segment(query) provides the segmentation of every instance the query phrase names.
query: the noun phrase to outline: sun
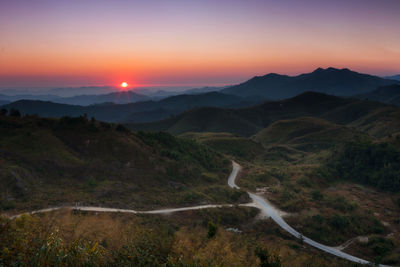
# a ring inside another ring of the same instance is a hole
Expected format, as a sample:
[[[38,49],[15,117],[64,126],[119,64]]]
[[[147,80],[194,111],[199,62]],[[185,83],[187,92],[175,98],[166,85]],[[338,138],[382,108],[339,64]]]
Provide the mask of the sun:
[[[126,82],[122,82],[121,85],[121,87],[126,88],[128,85],[128,83]]]

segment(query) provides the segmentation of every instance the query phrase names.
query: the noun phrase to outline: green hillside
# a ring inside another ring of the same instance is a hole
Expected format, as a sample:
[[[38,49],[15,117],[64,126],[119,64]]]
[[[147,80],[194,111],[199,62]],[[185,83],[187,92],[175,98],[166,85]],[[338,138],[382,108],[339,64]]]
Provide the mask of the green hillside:
[[[259,132],[254,136],[254,140],[262,144],[266,147],[279,144],[286,144],[291,145],[295,148],[301,150],[314,150],[327,149],[331,148],[335,145],[349,140],[364,139],[368,139],[368,137],[364,134],[347,127],[339,125],[318,118],[306,117],[287,120],[282,120],[272,123],[271,125]]]
[[[165,133],[130,133],[124,126],[88,120],[84,117],[53,119],[42,119],[35,117],[22,117],[0,116],[0,191],[1,209],[35,209],[58,205],[72,205],[78,202],[82,205],[98,205],[112,207],[145,209],[156,207],[183,206],[198,203],[215,203],[239,201],[238,195],[226,186],[226,179],[230,171],[230,161],[207,147],[191,140],[177,138]]]
[[[249,161],[253,160],[260,154],[264,153],[264,149],[260,145],[259,143],[247,138],[235,135],[228,133],[202,133],[190,132],[181,135],[180,137],[194,139],[214,149],[215,150],[227,155],[233,156],[233,157]]]
[[[167,131],[172,134],[177,135],[189,132],[226,132],[240,135],[246,137],[250,137],[268,126],[275,121],[291,119],[303,117],[311,117],[320,118],[340,125],[353,127],[364,132],[376,137],[380,137],[400,131],[399,108],[376,102],[354,99],[343,98],[314,92],[307,92],[292,98],[280,101],[268,102],[253,107],[238,109],[208,108],[201,108],[182,113],[169,119],[151,123],[133,124],[127,124],[127,127],[133,130]]]
[[[250,106],[261,103],[263,99],[257,98],[246,98],[215,92],[191,95],[180,95],[172,96],[156,101],[151,100],[129,103],[122,104],[119,101],[124,102],[129,100],[128,96],[136,93],[131,92],[123,93],[118,101],[113,101],[117,94],[102,95],[106,97],[96,96],[81,96],[73,97],[71,101],[61,102],[54,100],[54,102],[34,100],[21,100],[9,103],[3,107],[9,109],[13,108],[17,109],[24,115],[37,115],[43,117],[59,118],[65,116],[71,116],[75,117],[87,114],[88,117],[94,117],[95,119],[107,122],[130,122],[134,123],[149,122],[164,119],[169,117],[194,108],[203,107],[217,107],[234,108]],[[105,100],[88,106],[82,106],[86,98],[103,99]],[[112,100],[107,98],[112,96]]]

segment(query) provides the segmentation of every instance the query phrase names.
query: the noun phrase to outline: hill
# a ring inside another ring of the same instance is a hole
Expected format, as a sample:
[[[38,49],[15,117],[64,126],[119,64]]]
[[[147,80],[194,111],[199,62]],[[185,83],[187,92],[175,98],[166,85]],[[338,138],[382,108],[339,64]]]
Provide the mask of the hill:
[[[296,76],[281,75],[272,73],[264,76],[257,76],[241,84],[232,86],[224,89],[220,92],[242,96],[252,96],[256,95],[266,97],[270,99],[280,99],[292,97],[307,91],[312,91],[341,96],[349,96],[364,93],[372,90],[378,87],[398,83],[400,81],[390,80],[371,75],[363,74],[346,69],[327,68],[327,69],[318,68],[311,73],[303,74]]]
[[[267,102],[263,104],[251,107],[239,109],[203,108],[188,111],[168,119],[159,122],[136,124],[127,124],[128,127],[134,130],[167,131],[176,135],[188,132],[226,132],[236,134],[243,136],[251,136],[268,126],[275,121],[303,117],[314,117],[323,119],[338,124],[352,126],[370,134],[379,137],[400,131],[399,108],[385,105],[380,103],[354,99],[349,99],[312,92],[307,92],[289,99],[279,101]]]
[[[7,109],[17,109],[23,114],[30,115],[34,115],[34,114],[38,115],[42,117],[53,117],[72,116],[76,117],[84,114],[86,109],[82,106],[62,104],[52,102],[48,101],[34,100],[19,100],[2,106]]]
[[[17,94],[13,95],[5,94],[0,94],[0,99],[1,101],[5,101],[12,102],[24,99],[25,100],[35,100],[50,101],[54,101],[61,97],[58,96],[49,94],[40,94],[42,95],[36,94]]]
[[[199,94],[202,94],[212,92],[217,92],[227,87],[225,86],[223,87],[208,87],[194,88],[186,89],[181,91],[171,90],[163,90],[151,91],[145,88],[139,91],[142,93],[154,99],[167,97],[177,95]]]
[[[262,144],[266,147],[273,145],[279,145],[284,144],[289,145],[296,149],[301,150],[312,151],[331,148],[335,145],[351,140],[369,139],[366,135],[345,126],[338,125],[322,119],[309,117],[303,117],[294,119],[276,121],[255,135],[254,140]]]
[[[87,117],[93,117],[98,120],[112,122],[145,122],[163,119],[195,107],[239,107],[250,106],[254,104],[259,103],[260,99],[241,98],[237,96],[229,95],[217,92],[210,92],[210,93],[191,95],[179,95],[170,97],[157,101],[147,101],[120,105],[111,103],[105,103],[96,105],[86,106],[71,105],[40,101],[30,100],[22,100],[11,103],[4,107],[10,109],[12,108],[20,110],[23,114],[27,114],[31,115],[36,114],[42,117],[80,116],[86,113]]]
[[[254,160],[256,157],[264,152],[264,150],[261,145],[253,140],[232,134],[228,133],[221,133],[209,132],[203,133],[193,132],[188,132],[179,136],[183,138],[193,139],[210,147],[224,154],[233,156],[233,157],[249,161]]]
[[[239,201],[241,195],[226,187],[226,178],[230,171],[230,162],[218,153],[194,141],[177,138],[165,133],[131,133],[123,126],[87,120],[83,117],[74,118],[66,117],[59,119],[43,119],[35,117],[22,117],[0,116],[0,196],[1,210],[26,209],[30,210],[59,205],[74,205],[74,203],[111,207],[143,209],[191,205],[195,203],[225,203]]]
[[[22,100],[32,100],[49,101],[62,104],[81,105],[85,106],[90,105],[108,102],[119,104],[134,103],[134,102],[150,100],[150,97],[131,91],[115,92],[103,94],[78,95],[67,97],[62,97],[58,95],[52,94],[53,90],[57,91],[57,89],[53,89],[47,94],[30,94],[28,93],[11,95],[5,94],[0,94],[0,100],[5,100],[11,102]],[[81,87],[79,88],[59,88],[65,91],[71,90],[71,92],[79,92],[80,88],[83,91],[91,87]],[[6,92],[12,93],[12,90],[6,90]],[[113,89],[107,87],[109,90]]]
[[[395,105],[400,106],[400,85],[396,84],[380,87],[370,92],[364,94],[358,95],[355,97],[362,99],[377,101],[381,102]]]

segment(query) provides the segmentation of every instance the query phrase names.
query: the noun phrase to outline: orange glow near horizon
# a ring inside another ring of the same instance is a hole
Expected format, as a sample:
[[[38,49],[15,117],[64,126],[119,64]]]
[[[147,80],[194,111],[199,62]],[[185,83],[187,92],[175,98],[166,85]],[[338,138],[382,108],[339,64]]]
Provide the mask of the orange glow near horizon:
[[[113,1],[97,0],[95,7],[90,0],[82,0],[78,2],[38,0],[38,4],[31,1],[8,1],[2,6],[0,52],[0,87],[115,85],[123,89],[121,81],[126,80],[129,85],[137,87],[142,84],[182,85],[189,84],[216,85],[242,82],[256,75],[262,75],[272,72],[291,75],[310,72],[319,67],[347,68],[360,72],[383,76],[400,73],[400,37],[398,33],[400,0],[377,1],[349,0],[325,1],[315,0],[281,1],[241,0],[167,1]]]

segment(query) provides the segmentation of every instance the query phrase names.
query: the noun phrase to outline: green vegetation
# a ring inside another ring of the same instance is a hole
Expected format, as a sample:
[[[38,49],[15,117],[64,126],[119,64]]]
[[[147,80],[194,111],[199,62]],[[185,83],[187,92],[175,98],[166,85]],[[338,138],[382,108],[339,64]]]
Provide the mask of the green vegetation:
[[[341,213],[336,211],[328,215],[324,215],[319,213],[309,216],[305,216],[301,218],[302,221],[299,230],[306,236],[326,244],[335,246],[344,242],[353,237],[372,234],[380,234],[385,233],[385,228],[374,216],[364,213],[359,210],[358,211]],[[299,217],[288,220],[295,224],[299,223]]]
[[[338,246],[358,236],[378,236],[382,238],[399,228],[399,222],[395,219],[400,213],[397,203],[399,189],[395,188],[388,190],[395,193],[387,194],[352,183],[360,183],[361,173],[383,179],[390,178],[386,182],[396,180],[391,178],[397,177],[398,162],[396,148],[381,143],[383,141],[350,127],[339,125],[316,117],[301,117],[299,118],[276,121],[249,139],[226,133],[186,133],[181,136],[194,138],[205,144],[219,143],[219,139],[240,138],[243,145],[251,142],[258,148],[252,157],[242,157],[229,148],[229,144],[212,146],[213,148],[238,160],[244,167],[244,173],[238,181],[239,186],[263,195],[279,208],[292,215],[286,218],[290,225],[306,236],[327,245]],[[355,242],[350,247],[350,254],[375,261],[380,254],[376,251]],[[397,257],[399,252],[395,244],[384,258],[390,258],[392,263],[398,264]],[[350,144],[368,144],[366,149],[357,146],[347,150],[347,156],[343,157],[345,149]],[[388,141],[394,144],[398,135],[392,135]],[[387,173],[393,172],[395,174],[384,177],[383,167]],[[341,158],[347,160],[347,165],[340,161]],[[393,239],[398,241],[399,237],[396,233]],[[375,165],[368,162],[374,160],[378,163]],[[290,247],[299,247],[298,243]],[[358,179],[350,178],[351,174]],[[353,164],[359,164],[357,169]],[[383,212],[380,207],[386,207]],[[247,150],[252,151],[250,145]],[[339,173],[336,168],[344,172]]]
[[[308,117],[303,117],[294,119],[277,121],[255,135],[254,139],[262,144],[266,147],[273,145],[282,144],[290,145],[294,149],[305,151],[313,151],[333,148],[336,145],[348,140],[366,140],[370,139],[366,135],[349,128],[332,123],[321,119]]]
[[[325,174],[329,173],[333,180],[338,177],[344,180],[348,180],[376,187],[382,190],[396,192],[400,192],[400,150],[399,150],[388,144],[384,143],[377,144],[369,142],[351,142],[346,144],[333,154],[333,156],[327,165],[326,169],[321,172]]]
[[[40,119],[34,116],[0,116],[0,207],[10,213],[25,209],[34,209],[63,204],[79,204],[139,209],[148,209],[214,203],[241,203],[249,201],[245,189],[261,195],[290,215],[284,219],[297,230],[306,236],[331,246],[349,244],[345,251],[353,255],[378,262],[399,264],[400,217],[400,166],[399,109],[381,104],[312,93],[307,93],[297,97],[244,109],[200,108],[184,113],[161,122],[143,127],[155,131],[131,133],[128,128],[140,129],[129,125],[103,123],[86,117],[53,119]],[[186,266],[307,266],[344,265],[338,259],[324,258],[301,240],[296,240],[269,220],[256,220],[257,209],[235,208],[192,211],[163,217],[115,215],[105,221],[110,225],[104,230],[101,216],[78,212],[58,219],[56,225],[45,215],[26,217],[29,224],[4,220],[0,251],[4,265],[21,263],[29,266],[19,251],[28,255],[39,265],[67,265],[72,256],[71,264],[83,265]],[[238,161],[244,167],[237,182],[243,190],[232,190],[225,184],[231,167],[229,158]],[[90,236],[83,234],[89,227],[79,229],[77,221],[89,219],[84,225],[101,225],[94,228]],[[177,138],[160,130],[182,135]]]
[[[230,156],[248,161],[254,160],[257,156],[264,152],[264,150],[259,143],[253,141],[253,140],[235,135],[228,133],[193,133],[192,132],[181,135],[181,137],[189,139],[193,139],[210,147],[217,151]]]
[[[127,124],[127,127],[133,130],[160,131],[165,131],[175,135],[178,135],[190,132],[222,132],[235,134],[246,137],[253,136],[276,121],[295,119],[305,117],[312,117],[316,119],[322,119],[332,123],[351,127],[377,138],[381,138],[400,131],[400,112],[398,107],[390,106],[381,103],[375,102],[352,99],[347,99],[315,92],[307,92],[292,98],[284,100],[267,102],[260,105],[240,109],[204,108],[193,109],[164,120],[150,123],[132,124]],[[347,134],[340,131],[344,128],[337,128],[337,135],[333,130],[331,136],[338,137],[342,134]]]
[[[82,205],[91,205],[137,209],[148,209],[158,207],[168,207],[209,203],[236,203],[248,200],[245,192],[238,192],[226,186],[226,180],[230,172],[231,164],[224,156],[206,146],[190,140],[181,139],[165,133],[132,133],[123,126],[90,120],[85,117],[53,119],[44,119],[33,116],[18,117],[8,116],[0,116],[0,207],[4,210],[28,210],[44,208],[57,205],[74,205],[78,202]]]

